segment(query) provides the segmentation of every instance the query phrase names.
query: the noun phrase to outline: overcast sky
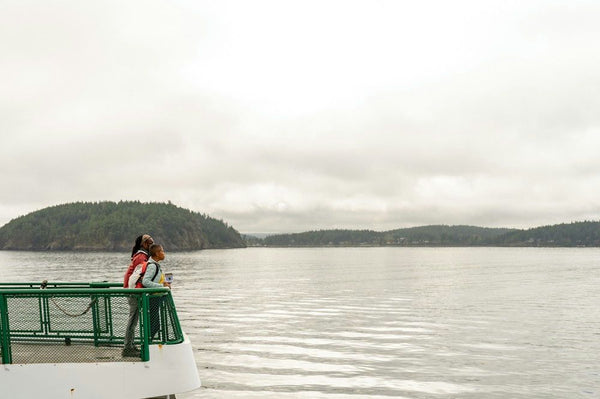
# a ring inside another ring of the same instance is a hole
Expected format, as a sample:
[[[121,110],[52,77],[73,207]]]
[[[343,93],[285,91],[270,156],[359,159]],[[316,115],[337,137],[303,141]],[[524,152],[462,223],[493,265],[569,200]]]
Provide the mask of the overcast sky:
[[[339,0],[266,1],[134,0],[78,1],[0,0],[0,169],[1,173],[0,226],[14,218],[51,205],[80,201],[124,200],[165,201],[224,220],[243,233],[295,232],[326,228],[387,229],[430,224],[462,224],[524,228],[556,223],[600,219],[600,2],[572,0],[467,1]]]

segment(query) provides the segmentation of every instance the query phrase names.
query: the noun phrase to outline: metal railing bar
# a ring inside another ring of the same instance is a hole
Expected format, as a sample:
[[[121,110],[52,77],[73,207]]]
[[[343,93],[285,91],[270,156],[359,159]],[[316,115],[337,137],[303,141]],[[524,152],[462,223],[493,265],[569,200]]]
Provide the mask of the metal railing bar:
[[[183,342],[183,335],[170,290],[166,288],[148,288],[126,289],[116,282],[82,283],[62,282],[46,283],[44,289],[40,289],[39,283],[0,283],[0,355],[3,364],[11,364],[14,355],[22,362],[22,352],[13,355],[11,343],[51,345],[59,350],[60,345],[79,344],[112,347],[124,345],[124,329],[122,324],[128,317],[128,307],[123,298],[137,297],[140,314],[139,323],[139,336],[135,340],[140,345],[142,361],[148,361],[150,356],[149,345],[155,343],[171,345]],[[151,317],[159,317],[159,332],[153,343],[150,336],[151,326]],[[150,304],[151,298],[164,297],[158,309],[151,310]],[[92,310],[86,317],[87,310]],[[84,307],[89,308],[82,313]],[[158,310],[158,314],[150,313]]]

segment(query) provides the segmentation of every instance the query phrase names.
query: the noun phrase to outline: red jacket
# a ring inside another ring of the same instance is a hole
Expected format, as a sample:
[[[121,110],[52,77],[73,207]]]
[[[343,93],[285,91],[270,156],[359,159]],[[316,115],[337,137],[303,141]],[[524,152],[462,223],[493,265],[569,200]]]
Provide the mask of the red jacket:
[[[129,279],[135,268],[139,264],[148,261],[150,255],[145,250],[141,249],[132,257],[132,260],[125,274],[123,287],[128,289],[128,283]]]

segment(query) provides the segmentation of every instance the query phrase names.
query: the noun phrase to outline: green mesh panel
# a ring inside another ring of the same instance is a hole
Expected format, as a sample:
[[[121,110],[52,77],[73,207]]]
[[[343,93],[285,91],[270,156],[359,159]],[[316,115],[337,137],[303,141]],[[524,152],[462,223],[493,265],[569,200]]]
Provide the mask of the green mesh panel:
[[[75,336],[78,334],[93,333],[94,329],[92,307],[97,306],[98,299],[90,296],[77,297],[69,296],[54,296],[45,301],[47,315],[49,332],[53,332],[58,334],[63,333],[66,335],[70,334]],[[20,302],[20,298],[15,298],[9,306]],[[11,329],[13,329],[14,324],[11,319]]]
[[[166,321],[165,326],[163,330],[166,335],[166,342],[175,341],[180,337],[180,333],[178,331],[178,322],[176,318],[176,314],[173,302],[171,300],[167,300],[165,303],[166,312],[165,313],[166,317]]]
[[[11,329],[13,333],[18,332],[30,332],[41,333],[43,330],[40,314],[42,307],[42,300],[37,296],[23,296],[17,301],[12,298],[7,298],[7,305],[10,310],[9,319],[17,319],[17,323]]]
[[[0,359],[6,359],[2,356],[5,350],[11,362],[19,364],[34,363],[137,361],[148,358],[143,355],[137,357],[123,357],[122,351],[130,313],[130,298],[135,298],[139,313],[146,312],[134,326],[134,343],[139,347],[144,346],[143,330],[155,334],[146,340],[151,344],[169,344],[182,342],[183,338],[171,295],[142,293],[141,290],[107,289],[95,289],[88,287],[77,289],[71,288],[63,290],[53,289],[40,290],[35,288],[23,293],[4,293],[0,288],[0,300],[4,299],[7,305],[2,308],[2,318],[0,318]],[[148,308],[143,308],[142,295],[150,298]],[[149,326],[143,326],[144,319],[148,321]]]

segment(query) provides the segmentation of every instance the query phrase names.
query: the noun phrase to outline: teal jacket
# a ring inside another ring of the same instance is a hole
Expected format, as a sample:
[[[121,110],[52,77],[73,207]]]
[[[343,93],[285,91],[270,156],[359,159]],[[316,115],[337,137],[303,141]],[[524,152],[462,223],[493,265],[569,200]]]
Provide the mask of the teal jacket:
[[[147,267],[142,280],[142,285],[146,288],[150,288],[163,287],[164,276],[161,267],[159,263],[150,258],[148,261]]]

